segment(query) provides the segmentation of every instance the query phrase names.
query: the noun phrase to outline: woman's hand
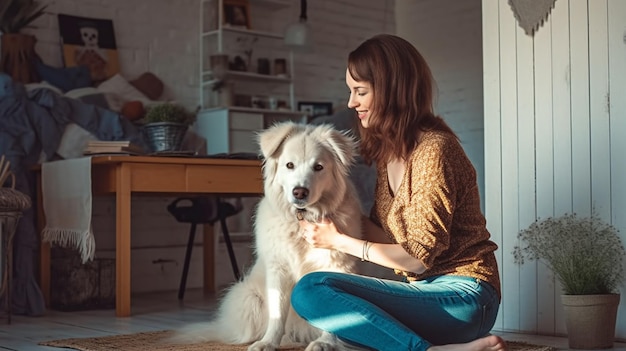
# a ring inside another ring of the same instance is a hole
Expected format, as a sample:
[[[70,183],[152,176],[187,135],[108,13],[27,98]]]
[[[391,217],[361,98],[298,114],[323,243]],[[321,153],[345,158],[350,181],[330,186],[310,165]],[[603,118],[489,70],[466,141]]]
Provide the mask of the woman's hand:
[[[310,245],[317,248],[332,249],[346,253],[361,259],[362,260],[367,260],[382,266],[406,271],[410,272],[421,273],[425,272],[425,267],[420,260],[409,255],[400,244],[376,242],[367,242],[362,239],[355,238],[349,235],[339,232],[334,223],[328,219],[324,219],[320,222],[309,222],[304,219],[299,221],[301,235]],[[375,231],[373,227],[369,226],[364,229],[371,231],[364,236],[369,240],[381,237],[382,239],[384,233],[378,226]],[[370,222],[372,226],[376,225]]]
[[[311,246],[318,248],[333,249],[337,249],[338,242],[343,234],[339,232],[333,222],[325,218],[320,222],[311,222],[304,220],[300,220],[299,223],[303,237]]]

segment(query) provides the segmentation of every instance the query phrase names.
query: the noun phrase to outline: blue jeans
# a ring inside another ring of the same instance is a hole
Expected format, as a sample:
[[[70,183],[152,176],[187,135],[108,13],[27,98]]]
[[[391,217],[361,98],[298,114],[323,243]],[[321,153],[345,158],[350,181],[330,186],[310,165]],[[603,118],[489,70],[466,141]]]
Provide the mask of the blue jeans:
[[[348,343],[381,351],[416,350],[423,351],[434,345],[468,342],[487,335],[495,323],[499,307],[499,297],[495,289],[489,284],[474,278],[445,275],[414,282],[403,282],[335,272],[314,272],[306,275],[296,284],[291,297],[292,306],[301,317],[317,328],[330,332]]]

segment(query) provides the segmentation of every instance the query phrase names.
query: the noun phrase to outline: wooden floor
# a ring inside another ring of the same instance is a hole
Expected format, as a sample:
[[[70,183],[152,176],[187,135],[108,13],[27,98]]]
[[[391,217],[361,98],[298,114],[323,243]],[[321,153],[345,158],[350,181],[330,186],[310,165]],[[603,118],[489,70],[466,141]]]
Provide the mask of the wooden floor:
[[[92,337],[172,329],[185,325],[186,323],[203,320],[210,316],[216,305],[214,296],[203,296],[202,291],[198,290],[188,290],[183,303],[179,303],[175,292],[165,293],[144,294],[137,296],[133,296],[132,305],[133,316],[126,318],[116,318],[113,310],[99,310],[72,312],[62,312],[50,310],[42,317],[13,316],[12,324],[8,325],[0,319],[0,350],[39,351],[43,350],[52,351],[59,351],[64,349],[38,346],[38,342],[56,339],[82,337]],[[523,341],[537,344],[553,346],[560,349],[567,350],[567,342],[566,338],[509,333],[493,332],[511,341]],[[626,351],[626,343],[616,343],[613,350]]]

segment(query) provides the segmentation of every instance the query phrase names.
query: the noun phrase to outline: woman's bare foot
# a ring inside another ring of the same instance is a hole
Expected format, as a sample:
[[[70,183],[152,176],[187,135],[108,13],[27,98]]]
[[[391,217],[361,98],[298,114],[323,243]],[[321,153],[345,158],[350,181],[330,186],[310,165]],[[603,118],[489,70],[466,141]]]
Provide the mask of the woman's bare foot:
[[[452,344],[436,346],[433,346],[427,350],[429,351],[507,351],[507,345],[505,341],[500,337],[495,335],[490,335],[467,343],[459,344]]]

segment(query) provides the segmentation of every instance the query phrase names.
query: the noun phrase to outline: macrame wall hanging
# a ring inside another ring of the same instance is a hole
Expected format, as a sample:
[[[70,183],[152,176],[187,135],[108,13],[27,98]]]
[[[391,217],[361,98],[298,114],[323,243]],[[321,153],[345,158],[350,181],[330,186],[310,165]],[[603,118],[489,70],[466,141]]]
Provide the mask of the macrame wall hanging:
[[[526,34],[530,36],[534,36],[534,34],[547,19],[554,5],[556,0],[508,0],[509,4],[513,11],[514,15],[517,20],[519,25],[523,28]]]

